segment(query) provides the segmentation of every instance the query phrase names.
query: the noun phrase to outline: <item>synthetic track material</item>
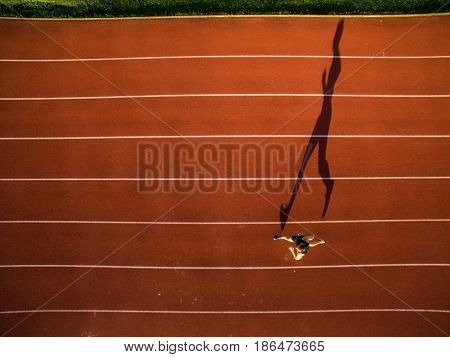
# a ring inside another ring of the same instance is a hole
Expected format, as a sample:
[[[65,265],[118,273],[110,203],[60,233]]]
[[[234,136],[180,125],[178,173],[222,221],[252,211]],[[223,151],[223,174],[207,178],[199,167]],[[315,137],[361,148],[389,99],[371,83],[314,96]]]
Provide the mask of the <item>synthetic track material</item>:
[[[112,336],[203,336],[440,336],[450,334],[448,288],[450,280],[448,233],[450,227],[449,114],[450,15],[433,16],[346,18],[339,48],[342,71],[334,89],[329,135],[314,135],[319,139],[328,138],[327,157],[335,184],[326,218],[321,218],[325,190],[318,171],[317,152],[307,167],[307,179],[313,194],[297,196],[284,232],[289,233],[309,229],[328,243],[313,249],[300,263],[293,261],[285,243],[272,241],[272,236],[280,231],[279,206],[288,200],[297,171],[289,173],[287,192],[260,194],[256,186],[240,186],[231,193],[226,192],[229,183],[273,180],[282,166],[276,164],[271,175],[229,176],[227,164],[218,163],[215,193],[138,193],[136,179],[136,155],[138,143],[186,143],[193,146],[205,143],[297,144],[300,151],[310,138],[322,105],[321,74],[333,61],[332,42],[338,19],[331,17],[249,17],[91,21],[0,20],[0,236],[0,334],[15,336]],[[178,177],[162,176],[159,181],[183,181]]]

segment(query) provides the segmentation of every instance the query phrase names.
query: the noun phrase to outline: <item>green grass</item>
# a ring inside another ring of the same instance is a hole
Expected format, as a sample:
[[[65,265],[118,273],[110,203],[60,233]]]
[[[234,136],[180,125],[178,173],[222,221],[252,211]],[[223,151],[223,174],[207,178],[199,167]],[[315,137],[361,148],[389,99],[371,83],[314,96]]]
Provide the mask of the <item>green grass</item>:
[[[0,0],[0,16],[19,17],[110,17],[151,16],[192,15],[237,14],[369,14],[404,14],[446,12],[450,10],[448,0],[189,0],[39,0]]]

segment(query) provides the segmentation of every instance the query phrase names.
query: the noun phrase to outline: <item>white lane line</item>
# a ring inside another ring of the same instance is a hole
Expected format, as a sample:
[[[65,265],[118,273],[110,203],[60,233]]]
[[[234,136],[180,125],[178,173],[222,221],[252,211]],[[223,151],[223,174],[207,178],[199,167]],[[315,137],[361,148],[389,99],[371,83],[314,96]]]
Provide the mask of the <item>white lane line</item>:
[[[0,269],[12,269],[29,268],[33,269],[46,268],[57,269],[61,268],[78,269],[104,269],[135,270],[286,270],[309,269],[336,269],[359,268],[384,268],[407,267],[450,267],[450,264],[440,263],[400,263],[396,264],[366,264],[344,265],[322,265],[300,266],[138,266],[116,265],[98,265],[66,264],[32,264],[0,265]]]
[[[77,96],[55,97],[1,97],[0,101],[46,101],[69,100],[94,100],[117,99],[128,99],[151,98],[185,98],[208,97],[340,97],[363,98],[446,98],[450,97],[450,94],[334,94],[312,93],[192,93],[188,94],[158,94],[136,95],[122,95],[100,96]]]
[[[415,135],[399,134],[377,135],[350,135],[352,134],[344,135],[310,135],[306,134],[292,135],[231,135],[225,134],[223,135],[145,135],[135,136],[131,135],[113,136],[59,136],[37,137],[0,137],[0,141],[4,141],[47,140],[122,140],[145,139],[213,139],[222,138],[226,139],[231,138],[242,138],[246,139],[255,138],[278,138],[282,139],[287,138],[370,138],[378,139],[393,138],[409,139],[414,138],[450,138],[450,135],[443,134],[431,135],[423,134]]]
[[[356,56],[346,55],[342,56],[322,55],[263,55],[192,55],[170,56],[146,56],[124,57],[82,58],[41,59],[0,59],[0,62],[29,62],[33,63],[60,62],[88,62],[111,61],[129,61],[152,60],[168,60],[201,59],[331,59],[335,58],[346,59],[370,59],[399,60],[430,59],[446,59],[450,58],[450,55],[427,55],[405,56]]]
[[[232,311],[214,310],[209,311],[201,310],[118,310],[102,309],[98,310],[90,309],[44,309],[39,310],[18,310],[0,311],[0,314],[18,314],[41,313],[111,313],[134,314],[305,314],[328,313],[363,313],[386,312],[419,313],[442,313],[449,314],[450,310],[428,309],[347,309],[313,310],[264,310],[254,311],[246,310],[240,311],[236,310]]]
[[[121,225],[280,225],[279,221],[228,221],[104,221],[98,220],[94,221],[82,220],[1,220],[0,224],[98,224]],[[289,221],[285,224],[297,224],[348,224],[371,223],[400,223],[423,222],[450,222],[450,219],[441,218],[439,219],[377,219],[355,220],[339,220],[317,221]]]
[[[223,177],[201,178],[197,177],[191,178],[173,178],[170,177],[166,178],[0,178],[0,182],[79,182],[90,181],[94,182],[123,181],[141,182],[156,181],[179,181],[183,182],[196,181],[294,181],[298,179],[297,177]],[[446,180],[450,179],[450,176],[371,176],[369,177],[328,177],[324,178],[318,177],[304,177],[303,180],[310,181],[337,180],[339,181],[372,180]]]

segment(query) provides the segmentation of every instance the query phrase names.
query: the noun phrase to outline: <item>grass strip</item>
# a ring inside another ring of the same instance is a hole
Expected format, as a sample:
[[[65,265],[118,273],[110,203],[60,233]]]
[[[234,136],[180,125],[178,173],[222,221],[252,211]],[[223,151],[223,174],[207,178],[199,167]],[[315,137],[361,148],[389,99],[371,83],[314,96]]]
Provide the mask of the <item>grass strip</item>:
[[[450,12],[449,0],[0,0],[0,16],[8,17],[49,18],[83,18],[161,16],[217,15],[278,15],[301,14],[317,15],[336,14],[412,14],[442,12]]]

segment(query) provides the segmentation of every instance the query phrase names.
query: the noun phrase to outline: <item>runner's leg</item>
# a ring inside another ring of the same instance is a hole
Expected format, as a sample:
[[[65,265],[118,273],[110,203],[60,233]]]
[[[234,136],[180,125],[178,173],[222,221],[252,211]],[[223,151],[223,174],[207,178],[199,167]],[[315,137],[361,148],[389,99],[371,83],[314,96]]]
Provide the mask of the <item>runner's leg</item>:
[[[294,243],[291,237],[281,236],[277,238],[279,239],[277,240],[285,240],[289,242]]]
[[[311,248],[321,244],[324,244],[325,242],[324,240],[320,240],[315,242],[309,244],[309,245]]]

